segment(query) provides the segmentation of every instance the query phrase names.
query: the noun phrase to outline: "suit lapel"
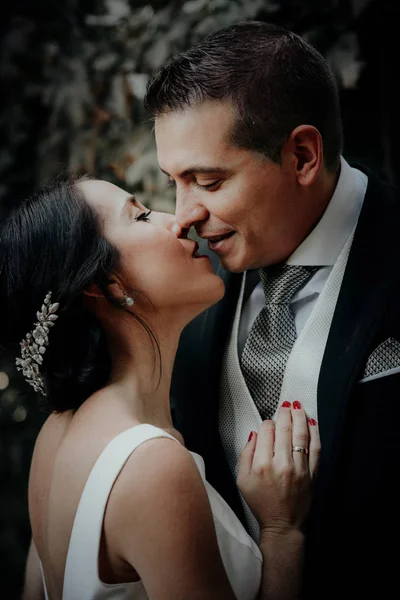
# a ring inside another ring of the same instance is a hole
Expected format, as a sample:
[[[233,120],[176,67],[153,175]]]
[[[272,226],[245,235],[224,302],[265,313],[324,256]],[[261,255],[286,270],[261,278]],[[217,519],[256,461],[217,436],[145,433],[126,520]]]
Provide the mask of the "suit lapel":
[[[338,300],[334,314],[321,368],[318,389],[318,416],[322,448],[318,489],[329,490],[329,483],[335,474],[335,466],[340,447],[340,439],[345,418],[347,405],[352,388],[358,379],[372,340],[394,289],[399,283],[400,276],[398,232],[400,220],[399,202],[394,191],[387,186],[380,183],[369,174],[369,182]]]
[[[244,522],[244,514],[237,488],[224,452],[219,432],[219,415],[220,381],[223,356],[226,343],[229,335],[240,290],[242,276],[228,273],[219,267],[218,274],[223,278],[226,288],[225,296],[218,304],[210,309],[205,316],[201,340],[202,349],[205,355],[204,372],[201,384],[203,435],[208,437],[203,442],[203,454],[207,467],[207,479],[230,505],[240,519]]]
[[[235,483],[223,450],[220,438],[218,425],[220,374],[224,348],[229,333],[238,296],[242,276],[229,273],[222,268],[215,254],[209,252],[207,248],[200,244],[200,253],[210,256],[214,271],[224,280],[226,290],[223,299],[192,321],[185,329],[182,335],[175,362],[171,393],[171,406],[175,424],[182,433],[188,449],[198,453],[204,458],[206,466],[206,476],[211,485],[221,494],[240,518],[244,520],[242,507]]]

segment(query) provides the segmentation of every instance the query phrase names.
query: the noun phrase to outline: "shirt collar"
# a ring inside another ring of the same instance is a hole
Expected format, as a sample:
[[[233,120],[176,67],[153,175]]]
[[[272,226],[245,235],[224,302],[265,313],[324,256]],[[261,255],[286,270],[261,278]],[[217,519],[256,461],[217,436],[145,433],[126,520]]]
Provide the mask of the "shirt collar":
[[[319,222],[306,238],[287,260],[287,264],[309,266],[332,266],[336,261],[341,251],[357,222],[365,195],[368,179],[366,175],[357,169],[353,168],[341,156],[341,170],[335,190]]]

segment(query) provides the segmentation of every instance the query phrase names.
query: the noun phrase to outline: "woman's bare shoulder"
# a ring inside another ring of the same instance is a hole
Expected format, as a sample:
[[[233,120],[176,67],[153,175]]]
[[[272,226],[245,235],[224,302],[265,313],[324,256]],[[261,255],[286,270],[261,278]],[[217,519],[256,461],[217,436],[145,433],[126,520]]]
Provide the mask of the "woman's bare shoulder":
[[[201,477],[194,461],[189,451],[179,442],[168,437],[158,437],[150,439],[138,446],[128,459],[115,484],[113,490],[114,502],[120,506],[128,503],[132,507],[132,498],[139,503],[142,496],[148,499],[150,493],[165,487],[169,488],[179,486],[186,488],[189,480],[202,484]]]

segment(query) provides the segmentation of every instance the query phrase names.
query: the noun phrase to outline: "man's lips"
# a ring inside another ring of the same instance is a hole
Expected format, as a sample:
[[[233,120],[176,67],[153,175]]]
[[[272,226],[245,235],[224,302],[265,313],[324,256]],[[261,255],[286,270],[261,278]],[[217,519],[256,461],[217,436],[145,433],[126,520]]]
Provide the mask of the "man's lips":
[[[215,236],[208,238],[208,246],[211,251],[217,254],[223,253],[224,249],[229,249],[230,244],[229,240],[231,239],[235,232],[228,232],[230,233],[219,236]]]
[[[206,240],[211,244],[219,242],[232,236],[234,232],[233,233],[232,231],[227,233],[219,235],[209,236],[203,235],[199,236]]]

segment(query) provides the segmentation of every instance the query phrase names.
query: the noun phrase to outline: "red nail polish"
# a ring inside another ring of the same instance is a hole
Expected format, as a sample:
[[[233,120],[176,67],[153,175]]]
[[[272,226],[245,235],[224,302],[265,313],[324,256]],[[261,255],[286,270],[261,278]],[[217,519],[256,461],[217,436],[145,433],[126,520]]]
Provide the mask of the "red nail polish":
[[[299,401],[295,400],[293,403],[293,408],[296,409],[301,409],[301,403]]]
[[[254,431],[251,431],[249,436],[248,441],[249,442],[251,441],[254,435]]]
[[[316,421],[312,418],[309,419],[309,424],[312,426],[316,426]]]
[[[285,401],[282,403],[282,407],[289,408],[291,407],[291,403],[289,401]]]

